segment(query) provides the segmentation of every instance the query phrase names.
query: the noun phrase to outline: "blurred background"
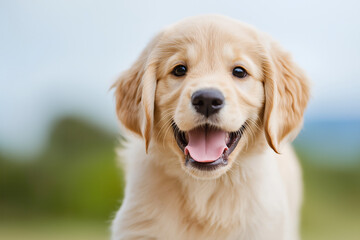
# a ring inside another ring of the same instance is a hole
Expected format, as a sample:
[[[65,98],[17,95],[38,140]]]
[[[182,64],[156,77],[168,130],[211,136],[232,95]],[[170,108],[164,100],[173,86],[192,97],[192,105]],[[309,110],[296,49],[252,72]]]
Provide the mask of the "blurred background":
[[[302,163],[305,186],[305,195],[301,231],[304,240],[360,239],[360,52],[360,2],[355,0],[331,1],[230,0],[218,1],[170,1],[166,0],[152,1],[30,0],[0,0],[0,239],[12,240],[19,239],[108,239],[110,220],[121,204],[124,184],[123,174],[116,164],[115,148],[119,145],[119,133],[114,108],[114,98],[109,88],[121,71],[129,67],[152,36],[165,26],[188,16],[210,13],[223,14],[249,23],[270,34],[292,53],[295,59],[307,72],[313,82],[312,98],[305,117],[305,126],[294,144]]]

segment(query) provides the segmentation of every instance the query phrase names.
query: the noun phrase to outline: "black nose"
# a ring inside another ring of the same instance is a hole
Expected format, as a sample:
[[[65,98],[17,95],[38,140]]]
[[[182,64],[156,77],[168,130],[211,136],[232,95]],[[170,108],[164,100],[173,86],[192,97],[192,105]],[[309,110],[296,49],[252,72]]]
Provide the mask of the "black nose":
[[[214,89],[203,89],[197,91],[192,95],[191,100],[192,104],[198,113],[199,113],[207,117],[211,116],[213,114],[217,113],[224,105],[224,97],[222,93],[218,90]]]

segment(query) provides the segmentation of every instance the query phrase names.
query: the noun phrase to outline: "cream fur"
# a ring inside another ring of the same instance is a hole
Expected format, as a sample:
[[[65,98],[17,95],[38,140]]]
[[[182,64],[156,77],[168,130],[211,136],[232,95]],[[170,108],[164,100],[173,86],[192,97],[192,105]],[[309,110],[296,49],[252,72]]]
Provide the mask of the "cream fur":
[[[301,127],[304,110],[309,97],[308,83],[304,74],[284,51],[266,35],[247,25],[225,17],[212,15],[189,18],[169,27],[155,37],[132,67],[124,73],[114,85],[116,89],[117,113],[121,123],[133,133],[127,135],[128,141],[121,154],[126,170],[126,183],[125,198],[112,224],[112,239],[238,239],[295,240],[299,238],[298,228],[302,191],[301,171],[296,157],[289,143],[294,138]],[[235,150],[230,156],[228,166],[207,173],[184,166],[184,155],[176,144],[171,127],[171,121],[175,122],[182,131],[187,131],[204,122],[216,125],[227,131],[236,131],[247,121],[248,127]],[[193,110],[189,101],[193,92],[206,86],[218,89],[225,95],[226,105],[219,113],[216,119],[203,119]],[[171,69],[178,63],[186,64],[189,69],[186,78],[178,79],[171,75]],[[240,80],[231,76],[231,68],[239,65],[244,66],[250,75],[245,79]]]

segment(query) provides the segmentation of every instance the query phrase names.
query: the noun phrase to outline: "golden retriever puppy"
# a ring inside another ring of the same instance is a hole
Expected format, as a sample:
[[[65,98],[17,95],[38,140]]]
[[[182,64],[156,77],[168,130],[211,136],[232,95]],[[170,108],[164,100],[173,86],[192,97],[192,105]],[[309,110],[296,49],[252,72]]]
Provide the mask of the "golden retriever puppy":
[[[298,239],[299,212],[302,195],[301,172],[295,155],[290,144],[302,126],[304,110],[309,98],[309,83],[302,70],[294,63],[289,55],[268,36],[248,25],[223,16],[211,15],[188,18],[166,28],[153,39],[132,66],[124,72],[115,84],[116,109],[119,120],[131,134],[127,136],[127,146],[121,153],[126,165],[126,181],[125,198],[112,224],[112,239],[202,239],[289,240]]]

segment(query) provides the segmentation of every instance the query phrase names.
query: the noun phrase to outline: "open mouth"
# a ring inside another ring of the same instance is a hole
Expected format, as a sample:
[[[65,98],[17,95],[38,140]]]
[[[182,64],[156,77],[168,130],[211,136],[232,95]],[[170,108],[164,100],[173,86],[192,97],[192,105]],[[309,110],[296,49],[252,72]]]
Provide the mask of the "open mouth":
[[[181,131],[174,122],[172,124],[176,141],[179,147],[185,155],[185,165],[190,165],[200,170],[214,170],[219,167],[227,165],[229,156],[237,145],[242,136],[246,126],[246,122],[238,131],[232,132],[227,132],[207,124],[199,126],[187,132]]]

